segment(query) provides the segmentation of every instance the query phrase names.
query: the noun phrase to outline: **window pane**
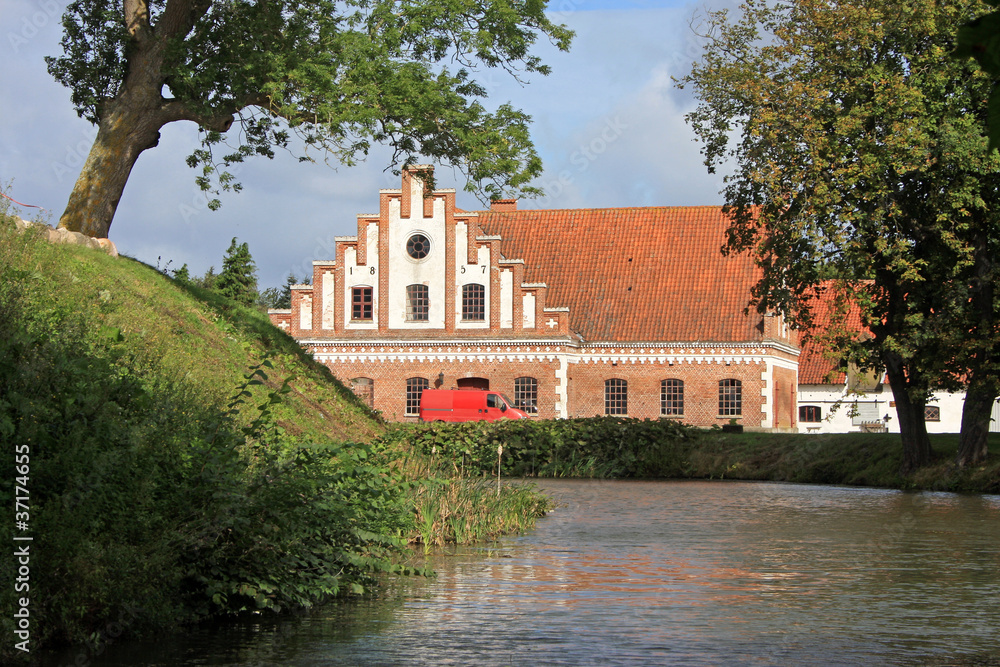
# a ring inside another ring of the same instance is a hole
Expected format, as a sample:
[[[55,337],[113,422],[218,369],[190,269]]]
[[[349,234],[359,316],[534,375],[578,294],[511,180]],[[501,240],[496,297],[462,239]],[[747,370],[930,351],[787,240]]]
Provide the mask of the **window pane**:
[[[520,377],[515,379],[514,390],[514,406],[530,414],[537,414],[537,380],[532,377]]]
[[[722,416],[740,416],[742,409],[742,389],[740,380],[732,379],[727,379],[719,382],[719,414]]]
[[[462,287],[462,320],[485,321],[485,287],[480,284],[469,284]]]
[[[940,406],[925,406],[925,421],[932,421],[936,422],[940,421]]]
[[[684,414],[684,385],[683,381],[676,379],[661,380],[661,415],[666,416],[676,416]]]
[[[799,422],[818,422],[822,421],[821,415],[822,411],[819,406],[800,406],[799,411]]]
[[[416,284],[407,286],[406,291],[406,317],[408,321],[428,321],[429,307],[428,286]]]
[[[417,377],[407,379],[406,392],[406,415],[419,415],[420,399],[422,391],[429,387],[429,382],[426,378]]]
[[[406,249],[408,254],[415,259],[423,259],[429,254],[430,242],[428,238],[422,234],[414,234],[407,240]]]
[[[352,289],[352,320],[372,320],[373,288],[369,287],[356,287]]]
[[[605,382],[605,402],[607,415],[626,415],[628,411],[627,408],[627,381],[622,379],[610,379]]]

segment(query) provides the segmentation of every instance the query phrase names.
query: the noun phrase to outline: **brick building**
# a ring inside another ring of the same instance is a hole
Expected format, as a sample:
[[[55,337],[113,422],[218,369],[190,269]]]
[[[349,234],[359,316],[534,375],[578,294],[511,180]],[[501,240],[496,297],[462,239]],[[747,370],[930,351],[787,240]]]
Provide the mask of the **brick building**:
[[[670,417],[703,427],[734,420],[749,428],[796,428],[797,336],[777,317],[743,313],[758,272],[748,256],[722,256],[726,222],[719,207],[672,207],[569,210],[518,210],[516,201],[495,202],[489,211],[466,212],[455,207],[455,190],[438,190],[425,196],[422,180],[407,170],[400,190],[380,190],[378,213],[357,215],[358,236],[336,238],[336,258],[314,262],[312,284],[293,286],[291,310],[269,311],[273,322],[283,328],[389,420],[416,420],[420,390],[426,387],[485,387],[505,393],[514,403],[541,418],[618,414],[642,418]]]

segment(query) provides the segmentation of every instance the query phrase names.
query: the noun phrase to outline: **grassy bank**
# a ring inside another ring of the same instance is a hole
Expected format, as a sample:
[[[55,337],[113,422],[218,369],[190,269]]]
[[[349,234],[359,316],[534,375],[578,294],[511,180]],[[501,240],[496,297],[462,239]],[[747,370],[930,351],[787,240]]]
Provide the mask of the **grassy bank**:
[[[986,493],[1000,493],[1000,434],[990,434],[988,462],[982,466],[961,470],[953,464],[958,448],[958,434],[931,435],[932,445],[937,455],[936,462],[907,476],[899,475],[902,459],[900,439],[896,434],[847,433],[822,435],[749,433],[734,434],[709,431],[700,434],[689,451],[687,477],[764,480],[925,490]]]
[[[454,424],[433,424],[402,427],[395,437],[406,439],[416,451],[422,452],[442,470],[451,473],[495,475],[499,463],[503,475],[534,477],[655,478],[745,479],[967,492],[1000,493],[1000,434],[990,434],[990,457],[985,465],[960,471],[952,464],[957,450],[958,435],[933,435],[932,442],[938,457],[935,463],[906,476],[899,475],[903,455],[898,435],[858,433],[825,435],[758,433],[730,433],[686,427],[671,421],[648,421],[609,417],[583,419]],[[503,455],[498,457],[497,448],[503,446]]]
[[[74,645],[93,657],[106,641],[232,614],[290,609],[368,590],[383,572],[400,572],[411,542],[433,542],[525,527],[542,508],[529,490],[504,488],[483,511],[480,491],[467,480],[422,477],[428,466],[380,439],[387,427],[261,312],[239,306],[212,292],[176,282],[140,262],[76,246],[53,246],[30,232],[20,233],[0,214],[0,441],[8,475],[0,476],[1,527],[28,549],[20,559],[0,559],[0,577],[13,584],[0,589],[1,628],[9,641],[0,646],[0,662],[33,656],[42,646]],[[422,507],[435,499],[445,512],[424,531]],[[484,520],[512,508],[523,513],[498,527]],[[465,512],[475,528],[453,529]]]

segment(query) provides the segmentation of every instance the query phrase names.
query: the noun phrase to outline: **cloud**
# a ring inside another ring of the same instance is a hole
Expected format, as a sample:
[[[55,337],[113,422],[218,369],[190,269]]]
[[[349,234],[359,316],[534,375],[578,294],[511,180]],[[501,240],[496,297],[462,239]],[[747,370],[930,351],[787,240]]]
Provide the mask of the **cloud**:
[[[522,208],[593,207],[700,204],[719,204],[719,178],[707,174],[683,117],[693,103],[688,93],[674,89],[669,77],[683,74],[700,49],[689,25],[696,6],[653,0],[552,0],[553,18],[577,31],[572,51],[563,54],[548,44],[538,44],[538,54],[554,69],[550,77],[533,76],[525,87],[496,69],[480,72],[493,104],[509,101],[533,116],[533,137],[547,168],[540,184],[548,190],[547,198],[522,204]],[[323,164],[300,163],[287,154],[247,162],[237,174],[245,187],[241,194],[223,193],[221,211],[211,212],[184,159],[198,143],[197,131],[192,123],[176,123],[163,128],[159,145],[140,156],[119,207],[110,235],[122,251],[156,266],[171,261],[171,269],[185,263],[198,275],[214,265],[217,271],[232,236],[247,242],[258,265],[261,286],[280,286],[290,271],[301,277],[314,259],[332,259],[334,236],[356,235],[356,215],[377,210],[379,188],[399,187],[399,179],[384,171],[389,153],[377,148],[362,165],[334,170]],[[14,179],[14,198],[47,208],[57,222],[94,136],[94,128],[74,114],[67,91],[48,76],[42,56],[59,54],[61,4],[50,0],[5,0],[0,77],[0,118],[0,183]],[[438,169],[438,185],[459,191],[459,206],[468,209],[482,208],[450,169]]]

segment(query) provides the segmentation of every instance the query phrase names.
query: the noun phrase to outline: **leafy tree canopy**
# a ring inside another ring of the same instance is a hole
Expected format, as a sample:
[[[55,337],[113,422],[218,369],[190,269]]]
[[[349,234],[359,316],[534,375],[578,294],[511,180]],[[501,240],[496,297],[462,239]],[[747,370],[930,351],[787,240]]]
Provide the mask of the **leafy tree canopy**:
[[[301,160],[325,159],[351,166],[379,142],[393,147],[392,166],[417,163],[421,156],[457,166],[468,176],[467,189],[485,197],[538,194],[529,183],[542,169],[528,134],[529,116],[505,103],[492,112],[482,106],[488,90],[473,76],[479,67],[498,68],[517,76],[550,71],[531,50],[538,36],[545,36],[566,51],[573,33],[545,17],[546,0],[126,0],[114,3],[97,0],[73,0],[63,16],[63,55],[47,59],[50,74],[70,89],[77,113],[99,126],[98,136],[60,225],[96,235],[107,231],[130,168],[141,151],[156,145],[160,126],[183,119],[197,123],[203,131],[202,145],[187,160],[200,170],[198,182],[205,190],[240,189],[228,167],[253,155],[273,156],[275,148],[289,148],[293,133],[306,149]]]
[[[871,336],[839,341],[850,361],[864,368],[884,368],[888,372],[903,432],[906,467],[918,465],[930,456],[922,409],[931,387],[970,368],[943,368],[951,359],[971,364],[967,333],[984,323],[968,310],[981,288],[997,278],[988,251],[1000,237],[1000,158],[988,150],[984,127],[989,79],[972,64],[948,57],[958,25],[982,10],[975,0],[941,3],[930,0],[793,0],[778,2],[746,0],[737,19],[722,11],[709,14],[705,55],[679,83],[694,89],[701,103],[687,118],[701,142],[708,170],[732,166],[724,188],[727,212],[732,216],[727,249],[754,252],[764,275],[754,290],[754,304],[762,310],[779,309],[804,328],[810,324],[812,299],[822,278],[833,278],[842,305],[858,304]]]

